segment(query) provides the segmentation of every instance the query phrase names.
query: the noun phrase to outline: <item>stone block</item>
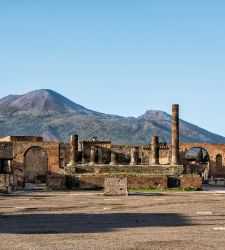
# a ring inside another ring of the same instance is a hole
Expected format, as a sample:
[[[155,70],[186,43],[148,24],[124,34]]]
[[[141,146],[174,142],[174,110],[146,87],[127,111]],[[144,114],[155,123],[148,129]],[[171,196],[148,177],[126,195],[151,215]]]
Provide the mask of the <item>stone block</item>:
[[[66,189],[66,176],[62,175],[47,175],[47,188],[49,188],[55,190],[61,190]]]
[[[128,195],[127,184],[127,178],[105,178],[105,182],[104,186],[105,186],[104,194],[108,196],[123,196]]]
[[[199,176],[185,176],[180,178],[180,188],[187,189],[200,189],[202,186],[202,178]]]

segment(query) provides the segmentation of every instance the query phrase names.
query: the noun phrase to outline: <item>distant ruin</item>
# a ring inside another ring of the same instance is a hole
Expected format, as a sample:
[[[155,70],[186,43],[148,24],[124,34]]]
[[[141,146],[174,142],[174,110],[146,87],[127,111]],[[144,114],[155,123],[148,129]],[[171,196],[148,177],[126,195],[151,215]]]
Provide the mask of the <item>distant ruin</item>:
[[[43,137],[23,136],[10,136],[0,139],[0,175],[5,176],[10,174],[14,187],[25,187],[27,183],[46,183],[48,175],[67,173],[73,174],[73,180],[69,178],[68,186],[87,187],[102,187],[105,176],[114,175],[122,175],[128,177],[128,186],[138,187],[138,180],[141,187],[164,187],[169,184],[165,182],[165,177],[174,176],[179,176],[182,174],[190,174],[195,173],[207,180],[210,177],[225,177],[225,167],[223,163],[225,148],[225,144],[187,143],[179,143],[179,105],[173,105],[172,110],[172,144],[160,143],[158,137],[149,138],[149,145],[144,146],[132,145],[134,146],[120,145],[114,145],[109,141],[104,141],[98,140],[96,136],[90,140],[79,141],[78,135],[71,135],[69,143],[43,141]],[[186,157],[189,151],[196,148],[200,158],[193,157]],[[6,184],[0,182],[0,186],[5,186]]]

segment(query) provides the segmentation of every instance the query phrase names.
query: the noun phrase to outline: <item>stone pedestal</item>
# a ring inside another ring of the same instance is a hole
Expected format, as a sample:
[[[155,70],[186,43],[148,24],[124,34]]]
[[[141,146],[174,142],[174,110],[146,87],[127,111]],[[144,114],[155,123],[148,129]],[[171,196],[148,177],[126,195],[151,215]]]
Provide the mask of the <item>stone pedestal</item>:
[[[105,178],[104,187],[104,194],[107,196],[124,196],[128,195],[127,184],[127,178]]]
[[[150,165],[159,165],[159,141],[157,136],[155,136],[152,138],[151,145],[151,150]]]
[[[174,165],[178,165],[179,163],[179,105],[176,104],[172,106],[172,153],[171,164]]]

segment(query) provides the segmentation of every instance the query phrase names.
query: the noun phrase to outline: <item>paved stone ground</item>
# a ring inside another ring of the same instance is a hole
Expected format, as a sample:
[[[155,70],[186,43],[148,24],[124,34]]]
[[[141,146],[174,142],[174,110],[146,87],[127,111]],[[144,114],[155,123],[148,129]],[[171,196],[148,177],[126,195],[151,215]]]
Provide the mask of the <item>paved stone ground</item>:
[[[94,192],[19,192],[12,195],[0,195],[0,249],[30,249],[34,250],[51,249],[161,249],[225,249],[225,191],[214,190],[210,192],[150,193],[135,195],[134,194],[127,197],[105,197]]]

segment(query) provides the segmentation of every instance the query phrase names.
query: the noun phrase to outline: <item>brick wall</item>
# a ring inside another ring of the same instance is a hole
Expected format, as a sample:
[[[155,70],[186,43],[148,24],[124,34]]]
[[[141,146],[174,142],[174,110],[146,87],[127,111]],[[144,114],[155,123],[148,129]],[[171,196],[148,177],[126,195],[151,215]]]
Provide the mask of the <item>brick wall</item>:
[[[166,189],[167,187],[167,177],[165,176],[161,176],[157,177],[151,176],[153,177],[129,177],[128,180],[128,188],[136,188],[153,189]]]
[[[209,167],[209,176],[214,177],[224,177],[225,179],[225,144],[218,144],[198,143],[181,143],[180,146],[180,158],[181,164],[182,164],[186,165],[187,163],[184,158],[186,154],[188,151],[189,150],[195,147],[199,147],[205,149],[208,153],[210,158]],[[222,161],[223,163],[221,168],[217,168],[216,165],[216,157],[217,155],[221,155],[222,157]]]
[[[187,189],[200,189],[202,186],[202,178],[198,176],[185,176],[180,178],[180,188]]]
[[[68,188],[74,188],[89,189],[100,188],[104,188],[104,183],[106,176],[80,175],[82,176],[67,176],[67,184]],[[151,189],[155,188],[160,189],[166,189],[167,187],[167,177],[165,176],[149,176],[147,177],[127,177],[128,188],[138,188]]]

